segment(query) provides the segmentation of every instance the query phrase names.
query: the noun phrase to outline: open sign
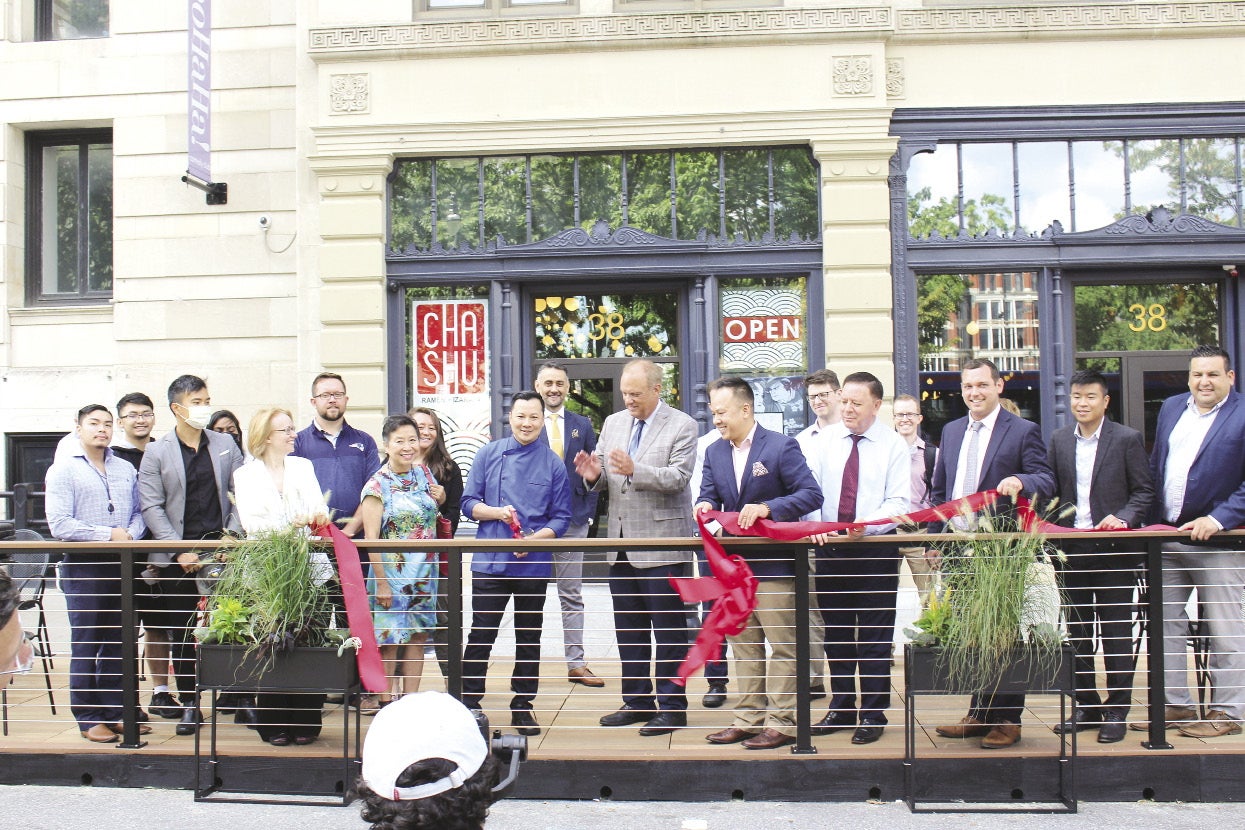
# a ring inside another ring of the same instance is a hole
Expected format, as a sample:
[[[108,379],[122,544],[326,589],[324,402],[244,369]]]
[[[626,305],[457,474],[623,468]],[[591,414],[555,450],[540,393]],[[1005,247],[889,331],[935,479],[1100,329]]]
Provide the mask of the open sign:
[[[723,321],[723,340],[729,343],[783,342],[799,341],[802,339],[801,328],[802,317],[797,315],[777,315],[773,316],[754,316],[726,317]]]

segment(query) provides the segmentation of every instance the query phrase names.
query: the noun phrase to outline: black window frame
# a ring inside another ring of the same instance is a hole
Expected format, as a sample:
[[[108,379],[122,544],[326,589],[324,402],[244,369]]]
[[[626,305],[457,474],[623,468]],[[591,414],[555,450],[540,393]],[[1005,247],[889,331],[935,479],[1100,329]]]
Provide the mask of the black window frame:
[[[111,1],[108,2],[108,31],[101,35],[91,35],[74,38],[59,38],[54,35],[53,28],[54,17],[53,10],[55,0],[35,0],[35,41],[51,41],[97,39],[103,37],[109,37],[111,33]]]
[[[83,275],[76,293],[44,294],[43,287],[43,151],[50,147],[77,146],[79,159],[79,182],[87,182],[89,177],[89,149],[91,145],[107,144],[115,153],[112,128],[42,131],[26,133],[26,259],[25,292],[27,306],[52,306],[104,304],[112,300],[114,290],[91,290],[90,276],[87,272],[89,226],[85,219],[89,206],[86,199],[78,198],[77,247],[79,273]],[[110,286],[115,286],[115,268],[110,276]],[[115,235],[115,223],[109,230]],[[113,191],[115,196],[115,170]]]

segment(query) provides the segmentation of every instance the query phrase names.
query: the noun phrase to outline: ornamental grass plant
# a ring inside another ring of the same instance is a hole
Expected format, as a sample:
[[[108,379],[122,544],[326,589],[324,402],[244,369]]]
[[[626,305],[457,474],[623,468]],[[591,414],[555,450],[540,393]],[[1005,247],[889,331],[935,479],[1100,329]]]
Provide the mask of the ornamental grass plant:
[[[941,547],[941,586],[919,619],[906,632],[915,645],[938,648],[937,667],[955,686],[989,691],[998,687],[1001,670],[1025,654],[1035,675],[1047,672],[1058,664],[1064,639],[1059,624],[1059,595],[1052,562],[1065,556],[1041,534],[1023,529],[1013,515],[985,513],[974,517],[974,533],[952,533]]]
[[[314,551],[306,533],[295,528],[241,540],[221,551],[226,564],[216,582],[208,602],[209,620],[206,626],[196,629],[195,636],[201,643],[243,645],[247,656],[256,655],[261,659],[272,660],[278,654],[300,646],[320,647],[340,645],[344,632],[332,627],[333,608],[324,570],[324,555]]]

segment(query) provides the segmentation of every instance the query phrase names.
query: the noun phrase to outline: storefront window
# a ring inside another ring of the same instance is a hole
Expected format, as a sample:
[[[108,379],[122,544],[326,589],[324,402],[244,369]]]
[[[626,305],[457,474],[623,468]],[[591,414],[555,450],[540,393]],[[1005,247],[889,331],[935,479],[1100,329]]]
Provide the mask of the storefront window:
[[[1189,350],[1202,343],[1219,343],[1219,304],[1218,287],[1211,282],[1141,284],[1077,285],[1074,290],[1075,341],[1078,354],[1105,352]]]
[[[1005,381],[1004,396],[1016,403],[1023,417],[1040,422],[1040,396],[1038,295],[1036,271],[983,274],[918,275],[918,317],[921,395],[925,429],[937,438],[944,424],[967,413],[960,392],[960,370],[965,362],[978,358],[990,359],[999,369]]]
[[[720,373],[739,375],[747,379],[753,389],[758,420],[767,428],[789,434],[796,434],[808,423],[802,379],[808,372],[808,321],[807,280],[803,278],[740,278],[723,280],[720,287],[719,304],[722,319],[720,335],[721,349],[719,367]]]
[[[536,354],[537,360],[557,360],[587,358],[641,358],[678,356],[677,297],[672,293],[654,294],[546,296],[534,299]]]

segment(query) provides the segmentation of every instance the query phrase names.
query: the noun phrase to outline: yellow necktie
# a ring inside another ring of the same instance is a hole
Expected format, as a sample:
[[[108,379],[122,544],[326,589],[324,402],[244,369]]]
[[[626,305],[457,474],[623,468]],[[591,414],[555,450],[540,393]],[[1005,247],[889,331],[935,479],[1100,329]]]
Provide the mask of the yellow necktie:
[[[549,431],[551,447],[561,459],[564,457],[563,437],[559,425],[559,416],[555,414],[549,415],[550,427]]]

